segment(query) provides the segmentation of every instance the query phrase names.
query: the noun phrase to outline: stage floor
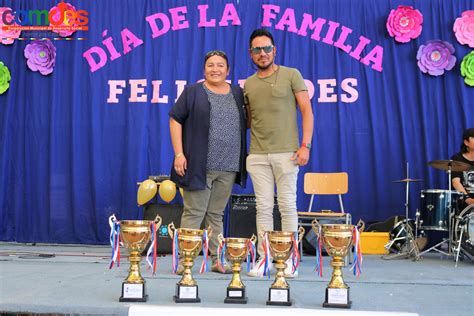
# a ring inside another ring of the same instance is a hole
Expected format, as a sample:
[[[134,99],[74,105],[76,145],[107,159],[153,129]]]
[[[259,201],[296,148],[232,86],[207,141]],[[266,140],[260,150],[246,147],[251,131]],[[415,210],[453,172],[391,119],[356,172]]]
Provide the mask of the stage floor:
[[[11,243],[0,243],[0,312],[29,313],[139,315],[177,312],[179,307],[186,313],[200,312],[208,315],[236,315],[246,309],[245,314],[270,314],[274,316],[286,314],[288,308],[300,315],[344,315],[375,315],[412,313],[420,315],[472,315],[474,308],[474,264],[468,261],[460,262],[456,268],[453,259],[437,253],[427,253],[419,263],[408,259],[384,261],[379,255],[364,256],[361,278],[356,278],[347,267],[343,269],[344,277],[350,288],[352,306],[350,310],[322,308],[324,293],[331,274],[328,257],[324,257],[323,278],[319,278],[314,271],[316,257],[304,256],[300,265],[299,278],[289,280],[293,302],[291,307],[270,307],[265,304],[268,297],[268,288],[274,279],[248,277],[243,273],[243,281],[247,287],[248,305],[223,304],[226,288],[232,276],[209,272],[198,275],[196,264],[193,271],[198,284],[201,304],[175,304],[173,299],[175,284],[181,277],[171,274],[171,256],[159,257],[156,276],[152,276],[142,259],[142,274],[147,282],[148,301],[144,303],[120,303],[121,283],[128,273],[128,261],[123,256],[121,267],[108,270],[110,248],[105,246],[69,245],[38,245]]]

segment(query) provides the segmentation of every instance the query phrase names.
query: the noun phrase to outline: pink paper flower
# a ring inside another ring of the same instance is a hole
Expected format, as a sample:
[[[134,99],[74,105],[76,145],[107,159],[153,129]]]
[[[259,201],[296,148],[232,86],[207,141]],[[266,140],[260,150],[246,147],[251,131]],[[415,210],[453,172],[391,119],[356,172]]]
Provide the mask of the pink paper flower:
[[[3,30],[3,16],[4,12],[8,10],[12,11],[12,9],[7,7],[0,7],[0,43],[8,45],[9,44],[13,44],[14,40],[20,36],[21,32],[20,30]],[[14,18],[12,15],[7,13],[5,17],[8,23],[12,22]],[[15,23],[13,23],[13,25],[18,25]]]
[[[474,49],[474,9],[469,11],[464,11],[461,16],[456,19],[453,28],[456,37],[458,42],[463,45],[465,44]]]
[[[415,10],[410,6],[403,6],[401,5],[395,10],[392,9],[388,17],[386,24],[387,30],[391,37],[394,37],[397,42],[406,43],[413,39],[417,38],[421,33],[422,30],[423,16],[419,10]]]
[[[451,70],[454,66],[457,58],[453,55],[455,51],[453,46],[449,43],[444,41],[438,40],[431,40],[433,41],[428,41],[425,45],[421,45],[418,50],[417,54],[418,66],[423,73],[427,73],[433,76],[439,76],[444,74],[445,70],[447,71]]]
[[[10,84],[9,82],[10,82],[11,77],[9,69],[0,61],[0,94],[3,94],[9,88]]]
[[[24,51],[24,55],[27,59],[27,64],[29,68],[33,71],[39,71],[42,75],[46,75],[51,74],[55,65],[56,52],[56,48],[50,40],[37,40],[32,42],[26,46]]]
[[[76,25],[78,24],[74,23],[74,19],[70,19],[70,16],[65,12],[67,11],[72,12],[70,11],[76,12],[76,10],[74,6],[69,3],[60,2],[57,6],[52,7],[49,12],[51,15],[52,11],[54,11],[54,15],[52,17],[54,21],[59,21],[62,16],[64,18],[63,19],[62,23],[58,24],[55,25],[50,22],[50,26],[54,26],[58,27],[65,26],[78,26]],[[64,30],[53,30],[53,32],[57,33],[62,37],[67,37],[73,34],[76,31]],[[63,12],[63,14],[60,13]]]

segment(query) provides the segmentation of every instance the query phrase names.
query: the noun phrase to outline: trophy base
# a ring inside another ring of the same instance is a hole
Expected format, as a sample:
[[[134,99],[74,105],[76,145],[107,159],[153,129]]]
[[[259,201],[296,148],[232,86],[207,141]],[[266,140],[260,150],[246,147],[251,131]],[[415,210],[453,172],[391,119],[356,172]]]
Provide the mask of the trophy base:
[[[119,299],[119,302],[146,302],[148,298],[148,294],[147,296],[146,291],[145,283],[141,284],[129,283],[122,282],[122,295]]]
[[[322,306],[324,307],[335,308],[347,308],[347,309],[351,308],[352,303],[349,299],[349,288],[343,288],[339,289],[331,288],[326,288],[326,294],[325,301]]]
[[[199,297],[198,296],[198,286],[196,285],[192,286],[188,286],[177,284],[176,287],[176,292],[174,296],[173,295],[173,300],[177,303],[200,303],[201,301]]]
[[[227,296],[224,301],[224,303],[237,304],[245,304],[247,303],[247,299],[245,291],[245,288],[239,289],[233,288],[229,288],[228,286],[227,291]]]
[[[290,298],[290,289],[273,288],[269,288],[269,298],[266,303],[266,305],[289,306],[293,305],[292,304],[292,302]]]

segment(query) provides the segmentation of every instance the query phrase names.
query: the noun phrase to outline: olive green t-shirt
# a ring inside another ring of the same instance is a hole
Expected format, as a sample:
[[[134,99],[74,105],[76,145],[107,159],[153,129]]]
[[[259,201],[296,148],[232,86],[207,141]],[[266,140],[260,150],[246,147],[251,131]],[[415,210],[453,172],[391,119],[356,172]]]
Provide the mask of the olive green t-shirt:
[[[250,154],[276,153],[285,152],[292,152],[298,150],[299,146],[296,99],[294,93],[301,91],[307,90],[303,77],[297,69],[279,66],[278,70],[268,77],[260,78],[255,74],[249,77],[246,81],[244,87],[245,100],[249,107],[251,116],[250,145]]]

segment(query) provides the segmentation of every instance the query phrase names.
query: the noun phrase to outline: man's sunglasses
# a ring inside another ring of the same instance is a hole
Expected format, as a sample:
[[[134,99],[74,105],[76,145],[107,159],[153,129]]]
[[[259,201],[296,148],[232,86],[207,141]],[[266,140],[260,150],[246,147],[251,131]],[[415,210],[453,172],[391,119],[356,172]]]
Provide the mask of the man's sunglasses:
[[[268,53],[272,52],[272,51],[274,47],[273,45],[269,45],[267,46],[257,47],[253,47],[250,49],[253,54],[260,54],[261,50],[268,54]]]

